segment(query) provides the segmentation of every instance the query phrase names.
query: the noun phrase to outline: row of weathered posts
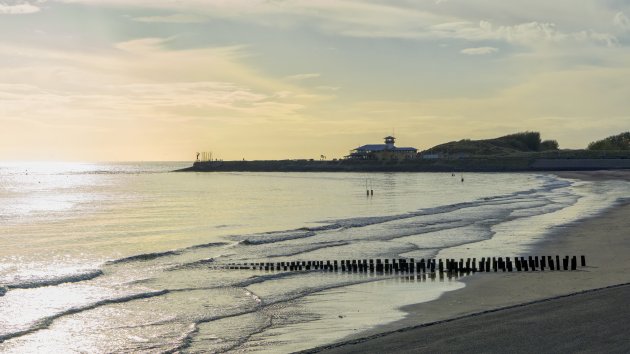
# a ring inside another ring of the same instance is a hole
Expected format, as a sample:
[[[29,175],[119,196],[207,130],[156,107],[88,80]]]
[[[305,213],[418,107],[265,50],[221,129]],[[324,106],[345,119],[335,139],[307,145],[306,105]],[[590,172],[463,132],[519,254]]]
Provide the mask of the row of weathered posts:
[[[231,269],[243,269],[273,271],[304,271],[317,270],[335,272],[392,274],[452,273],[465,274],[479,272],[513,272],[544,271],[577,270],[578,264],[577,256],[566,256],[562,258],[557,256],[501,257],[484,257],[480,259],[475,258],[459,259],[422,259],[416,262],[414,258],[406,259],[382,259],[307,261],[266,262],[244,263],[232,263],[217,267]],[[585,267],[587,262],[583,254],[580,258],[580,266]]]

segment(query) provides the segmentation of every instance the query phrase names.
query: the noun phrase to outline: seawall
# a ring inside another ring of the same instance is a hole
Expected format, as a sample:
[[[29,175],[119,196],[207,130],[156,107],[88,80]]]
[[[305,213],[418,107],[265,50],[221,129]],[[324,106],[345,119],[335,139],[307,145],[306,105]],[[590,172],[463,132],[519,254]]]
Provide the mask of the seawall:
[[[488,158],[481,158],[418,160],[388,161],[364,161],[342,160],[333,161],[289,160],[230,161],[216,161],[196,162],[190,167],[178,170],[178,172],[327,172],[517,172],[540,171],[590,171],[597,170],[630,169],[630,158],[588,159],[572,158],[568,159],[560,158],[525,158],[521,157],[513,158]]]

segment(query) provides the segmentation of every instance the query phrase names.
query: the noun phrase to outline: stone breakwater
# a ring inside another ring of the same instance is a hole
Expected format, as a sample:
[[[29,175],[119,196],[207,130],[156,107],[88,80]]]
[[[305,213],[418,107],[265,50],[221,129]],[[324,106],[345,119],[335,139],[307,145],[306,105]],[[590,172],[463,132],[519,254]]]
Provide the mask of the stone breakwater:
[[[552,171],[590,171],[597,170],[630,169],[630,158],[590,159],[582,159],[574,158],[568,159],[560,158],[554,159],[546,158],[512,157],[485,157],[483,158],[416,160],[384,161],[364,161],[344,160],[330,161],[308,160],[278,160],[244,161],[214,161],[196,162],[190,167],[178,170],[178,172],[321,172],[519,172]]]

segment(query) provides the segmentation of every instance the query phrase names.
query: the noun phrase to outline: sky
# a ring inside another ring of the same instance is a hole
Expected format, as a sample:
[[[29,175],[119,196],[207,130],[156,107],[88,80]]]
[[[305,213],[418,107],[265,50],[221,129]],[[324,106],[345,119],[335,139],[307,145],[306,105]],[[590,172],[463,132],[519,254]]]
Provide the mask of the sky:
[[[589,142],[629,130],[630,124],[630,0],[431,0],[425,1],[259,0],[0,0],[0,160],[63,161],[193,161],[197,152],[208,151],[220,159],[340,158],[362,144],[381,143],[384,136],[395,134],[398,146],[411,146],[422,150],[451,140],[491,138],[522,131],[539,131],[544,139],[556,139],[562,148],[584,148]]]

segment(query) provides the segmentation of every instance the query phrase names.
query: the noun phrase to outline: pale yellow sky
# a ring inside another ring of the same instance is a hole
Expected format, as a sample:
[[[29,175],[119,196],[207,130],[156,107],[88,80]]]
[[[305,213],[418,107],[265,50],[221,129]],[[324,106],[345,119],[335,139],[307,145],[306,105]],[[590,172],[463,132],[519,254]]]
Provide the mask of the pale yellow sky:
[[[193,160],[196,151],[212,151],[215,157],[226,159],[263,159],[341,157],[360,144],[380,143],[382,137],[394,131],[400,145],[424,149],[450,140],[488,138],[525,130],[541,131],[543,139],[558,139],[561,148],[584,148],[588,142],[629,129],[630,87],[630,5],[613,1],[547,1],[453,0],[408,2],[404,1],[175,1],[81,1],[36,0],[0,2],[0,160],[65,160],[76,161],[147,160]]]

